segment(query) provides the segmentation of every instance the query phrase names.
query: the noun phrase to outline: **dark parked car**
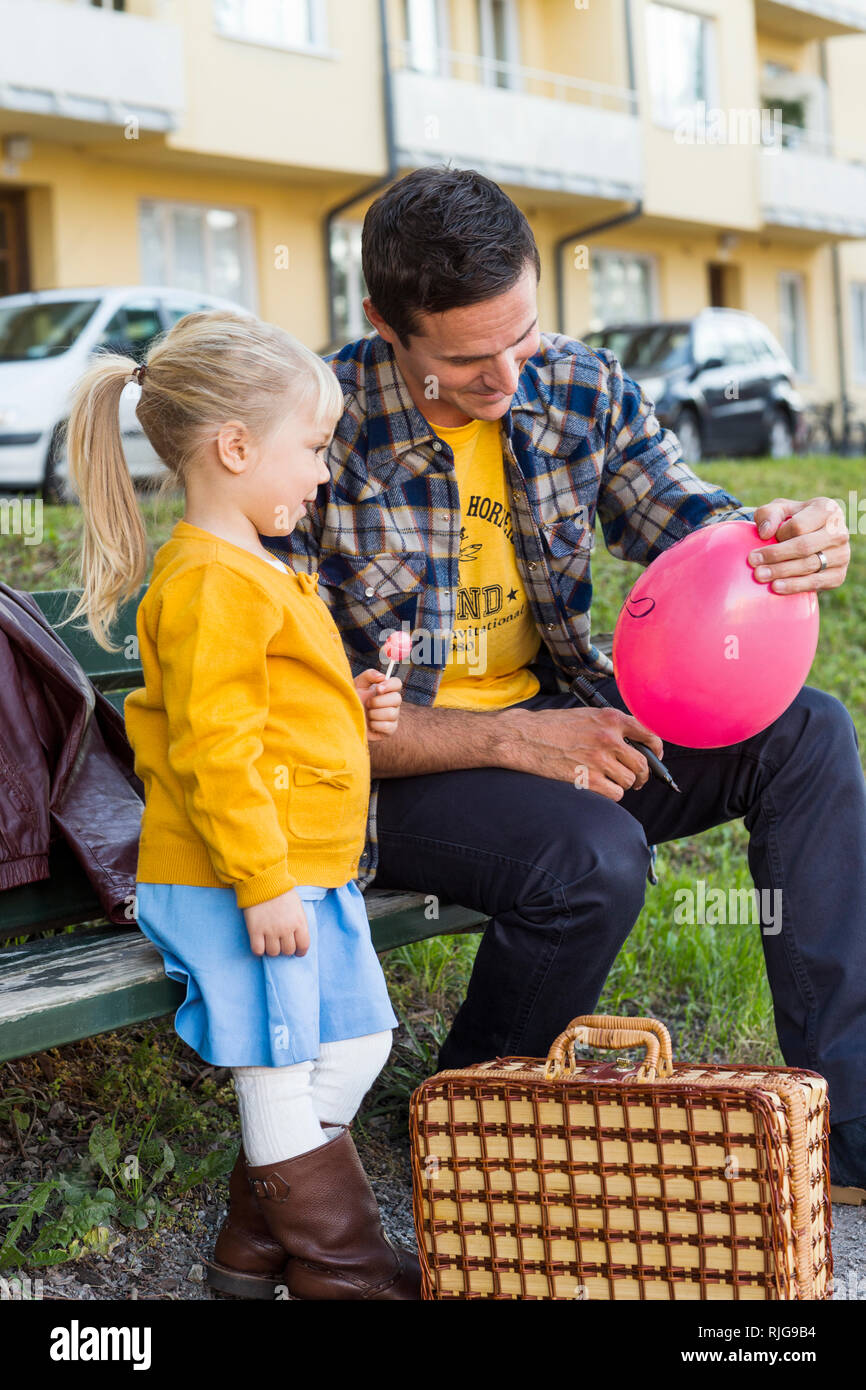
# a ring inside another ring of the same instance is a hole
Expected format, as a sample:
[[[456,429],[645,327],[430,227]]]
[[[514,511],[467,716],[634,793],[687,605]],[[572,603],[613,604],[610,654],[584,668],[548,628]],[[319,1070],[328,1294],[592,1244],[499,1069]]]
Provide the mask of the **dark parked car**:
[[[793,385],[794,369],[787,355],[764,324],[749,313],[726,309],[706,309],[691,320],[611,326],[586,334],[583,340],[590,348],[609,348],[620,361],[626,374],[638,382],[655,407],[660,423],[677,433],[686,462],[695,462],[710,454],[766,455],[782,457],[792,454],[802,435],[804,426],[804,405]]]

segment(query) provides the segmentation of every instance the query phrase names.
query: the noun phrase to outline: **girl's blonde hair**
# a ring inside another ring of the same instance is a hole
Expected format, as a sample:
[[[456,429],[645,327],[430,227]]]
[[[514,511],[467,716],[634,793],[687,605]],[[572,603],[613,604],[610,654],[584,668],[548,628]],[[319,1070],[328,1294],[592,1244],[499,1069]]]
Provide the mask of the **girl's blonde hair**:
[[[241,419],[256,441],[265,441],[291,413],[311,408],[315,429],[334,429],[343,409],[342,391],[331,367],[287,331],[247,313],[219,309],[188,314],[150,346],[136,415],[150,443],[169,471],[157,495],[184,484],[202,451],[227,420]],[[76,386],[66,434],[70,476],[79,497],[84,521],[80,571],[83,593],[67,622],[84,615],[97,643],[109,652],[120,649],[108,636],[120,604],[131,597],[144,581],[148,562],[146,529],[122,447],[119,419],[120,397],[138,365],[132,358],[106,351],[99,354]]]

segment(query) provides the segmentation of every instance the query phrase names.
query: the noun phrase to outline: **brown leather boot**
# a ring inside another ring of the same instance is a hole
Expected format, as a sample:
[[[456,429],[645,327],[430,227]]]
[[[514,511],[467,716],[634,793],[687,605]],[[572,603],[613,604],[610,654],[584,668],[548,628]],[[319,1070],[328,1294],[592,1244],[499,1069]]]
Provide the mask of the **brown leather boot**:
[[[245,1169],[270,1231],[289,1256],[283,1275],[284,1297],[299,1300],[420,1300],[420,1265],[416,1254],[394,1248],[383,1229],[378,1206],[347,1125],[340,1125],[341,1133],[313,1150],[281,1162]]]
[[[207,1283],[218,1291],[245,1298],[275,1300],[278,1285],[282,1287],[286,1256],[284,1248],[271,1234],[257,1200],[247,1181],[245,1154],[242,1145],[231,1175],[229,1189],[230,1207],[219,1231],[212,1259],[205,1261]]]

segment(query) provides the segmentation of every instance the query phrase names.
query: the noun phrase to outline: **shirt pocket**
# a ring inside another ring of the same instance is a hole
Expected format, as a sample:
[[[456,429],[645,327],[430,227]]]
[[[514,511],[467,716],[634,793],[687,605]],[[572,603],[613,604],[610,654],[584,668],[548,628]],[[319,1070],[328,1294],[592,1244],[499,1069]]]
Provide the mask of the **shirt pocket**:
[[[549,571],[567,607],[581,611],[588,610],[591,600],[590,562],[595,540],[593,527],[578,517],[572,517],[552,524],[540,523],[540,531],[546,548]]]
[[[322,841],[341,837],[348,828],[349,817],[357,810],[355,794],[356,776],[354,769],[343,767],[332,768],[300,763],[293,766],[290,781],[286,817],[287,830],[299,839]]]
[[[422,551],[401,551],[359,556],[338,552],[321,556],[318,571],[320,584],[324,586],[326,600],[338,627],[345,632],[353,648],[363,652],[377,653],[389,633],[406,625],[410,632],[414,629],[419,602],[423,593],[427,567],[427,555]]]

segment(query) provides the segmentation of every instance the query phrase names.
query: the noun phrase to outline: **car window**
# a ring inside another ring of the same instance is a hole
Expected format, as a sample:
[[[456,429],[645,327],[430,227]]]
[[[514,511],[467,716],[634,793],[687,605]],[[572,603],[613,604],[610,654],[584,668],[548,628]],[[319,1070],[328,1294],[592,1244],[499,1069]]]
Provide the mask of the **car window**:
[[[725,363],[732,365],[747,365],[753,363],[756,359],[756,355],[749,337],[738,320],[725,320],[720,324],[721,334],[725,347]]]
[[[584,341],[591,347],[603,347],[612,351],[627,371],[664,372],[686,364],[690,359],[690,331],[687,324],[655,324],[633,329],[599,331],[588,334]]]
[[[178,302],[164,303],[165,312],[170,324],[172,325],[187,315],[194,312],[213,310],[215,306],[209,303],[192,301],[186,302]]]
[[[162,330],[156,299],[142,300],[130,300],[117,310],[106,325],[98,341],[98,346],[109,346],[118,351],[124,352],[138,360],[143,359],[152,341]]]
[[[744,326],[744,331],[751,349],[753,361],[764,362],[773,355],[769,344],[759,329],[758,325],[747,322]]]
[[[84,300],[67,300],[9,305],[4,306],[0,300],[0,361],[33,360],[58,356],[71,348],[99,305],[99,299]]]
[[[765,324],[758,322],[754,326],[754,331],[764,344],[764,356],[768,355],[777,361],[790,366],[786,353]]]
[[[698,364],[702,364],[712,359],[720,360],[724,365],[727,361],[727,344],[721,332],[719,321],[715,318],[696,321],[694,328],[694,350],[695,360]]]

